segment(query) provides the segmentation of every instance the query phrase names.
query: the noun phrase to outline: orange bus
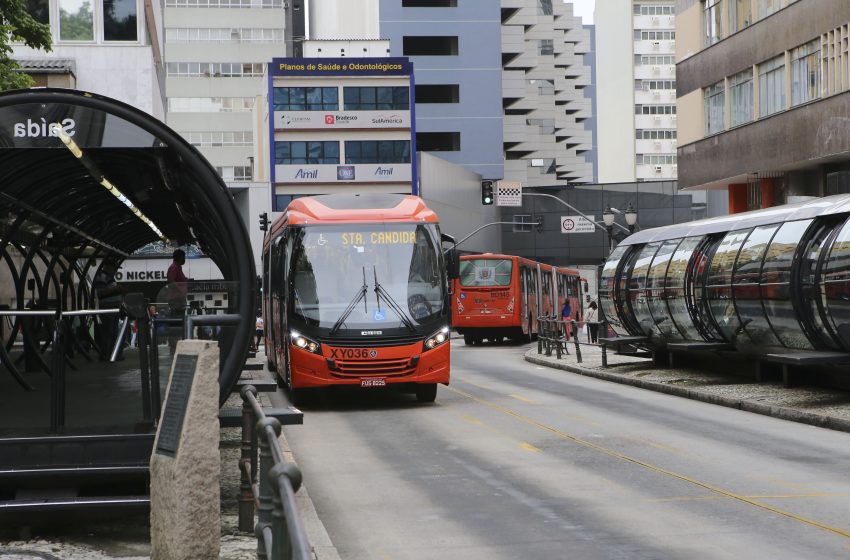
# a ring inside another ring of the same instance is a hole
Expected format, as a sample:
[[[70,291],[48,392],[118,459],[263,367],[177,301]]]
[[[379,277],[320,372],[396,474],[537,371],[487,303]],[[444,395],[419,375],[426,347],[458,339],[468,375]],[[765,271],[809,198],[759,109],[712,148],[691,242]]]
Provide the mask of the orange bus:
[[[378,387],[397,385],[415,392],[419,402],[434,402],[438,384],[449,384],[450,275],[457,275],[456,247],[443,252],[442,243],[455,241],[440,232],[436,214],[416,196],[381,194],[362,195],[336,194],[295,199],[270,227],[263,241],[262,306],[266,355],[270,367],[295,401],[303,389],[343,385]]]
[[[466,345],[480,344],[483,340],[500,341],[505,337],[515,341],[531,341],[538,331],[537,319],[540,315],[559,316],[565,300],[570,301],[572,319],[583,320],[582,290],[587,291],[586,283],[576,270],[556,267],[517,256],[487,253],[478,255],[465,255],[460,257],[459,276],[454,282],[452,305],[452,326],[462,335]]]

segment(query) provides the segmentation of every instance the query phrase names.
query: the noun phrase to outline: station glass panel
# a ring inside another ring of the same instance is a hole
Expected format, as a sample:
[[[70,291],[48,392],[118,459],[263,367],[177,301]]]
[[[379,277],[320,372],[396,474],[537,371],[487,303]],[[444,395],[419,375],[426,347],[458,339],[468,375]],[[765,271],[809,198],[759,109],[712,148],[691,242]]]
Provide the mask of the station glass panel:
[[[780,225],[774,224],[755,228],[751,233],[742,247],[737,258],[733,280],[733,296],[740,320],[745,330],[754,344],[762,346],[781,346],[781,343],[773,332],[767,319],[762,305],[760,285],[762,263],[768,246]]]
[[[618,246],[610,255],[604,266],[601,276],[599,290],[599,297],[600,305],[605,319],[611,326],[617,334],[624,335],[628,334],[617,312],[617,280],[616,273],[620,263],[629,246]]]
[[[850,350],[850,219],[842,227],[831,247],[825,266],[823,276],[823,295],[831,322],[838,337],[845,350]]]
[[[682,239],[672,256],[667,271],[666,293],[667,303],[671,319],[675,324],[685,340],[702,340],[698,330],[694,327],[693,319],[689,311],[685,295],[686,283],[686,275],[695,250],[699,247],[704,238],[700,237]]]
[[[807,234],[804,240],[804,249],[801,253],[799,278],[802,301],[801,317],[809,338],[819,348],[834,350],[842,349],[833,331],[832,326],[826,315],[824,307],[826,303],[824,294],[820,267],[822,263],[822,255],[829,250],[827,241],[834,231],[840,230],[842,223],[840,217],[835,216],[823,219],[819,219]]]
[[[656,254],[649,269],[647,280],[647,299],[650,312],[654,320],[653,334],[669,340],[677,340],[682,338],[678,330],[672,321],[666,303],[667,270],[676,249],[680,243],[680,239],[665,241]]]
[[[737,314],[732,296],[732,277],[735,263],[739,251],[751,230],[741,230],[727,233],[711,260],[707,282],[707,297],[714,320],[725,339],[734,343],[749,343]]]
[[[655,331],[655,324],[648,305],[646,294],[647,278],[651,264],[662,243],[656,242],[647,245],[641,250],[628,279],[628,296],[632,312],[642,334],[649,336]]]
[[[768,320],[774,332],[784,346],[799,349],[811,349],[812,345],[801,326],[792,302],[791,281],[795,254],[801,241],[814,220],[802,220],[782,224],[774,236],[765,254],[760,281],[762,303]],[[810,266],[808,276],[813,272]],[[803,275],[807,276],[803,265]],[[810,301],[803,305],[812,305]]]

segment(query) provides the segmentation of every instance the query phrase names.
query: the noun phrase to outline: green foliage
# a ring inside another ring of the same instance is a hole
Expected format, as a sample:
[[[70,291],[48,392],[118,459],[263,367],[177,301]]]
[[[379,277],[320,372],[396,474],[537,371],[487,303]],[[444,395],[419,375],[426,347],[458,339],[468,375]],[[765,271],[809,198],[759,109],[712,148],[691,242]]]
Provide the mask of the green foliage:
[[[12,42],[20,42],[32,48],[51,51],[51,35],[49,26],[38,22],[30,15],[26,0],[0,0],[0,91],[30,87],[33,82],[29,76],[16,70],[20,67],[12,57]]]

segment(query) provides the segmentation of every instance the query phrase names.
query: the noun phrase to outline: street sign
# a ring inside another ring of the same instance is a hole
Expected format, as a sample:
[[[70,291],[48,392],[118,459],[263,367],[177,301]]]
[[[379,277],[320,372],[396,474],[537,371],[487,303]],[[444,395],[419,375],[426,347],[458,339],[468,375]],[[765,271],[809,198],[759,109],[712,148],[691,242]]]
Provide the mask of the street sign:
[[[522,183],[517,181],[498,181],[496,185],[496,205],[499,206],[522,207]]]
[[[561,233],[591,233],[595,231],[595,224],[591,220],[595,220],[594,215],[589,215],[590,220],[581,216],[561,216]]]

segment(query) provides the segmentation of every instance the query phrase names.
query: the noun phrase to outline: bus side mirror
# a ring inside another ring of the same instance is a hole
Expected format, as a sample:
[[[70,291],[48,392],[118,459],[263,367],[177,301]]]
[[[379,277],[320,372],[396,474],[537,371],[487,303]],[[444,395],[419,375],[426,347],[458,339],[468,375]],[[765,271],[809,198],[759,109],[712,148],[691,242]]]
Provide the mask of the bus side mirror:
[[[451,248],[445,252],[447,272],[448,279],[453,280],[459,278],[459,260],[456,248]]]

